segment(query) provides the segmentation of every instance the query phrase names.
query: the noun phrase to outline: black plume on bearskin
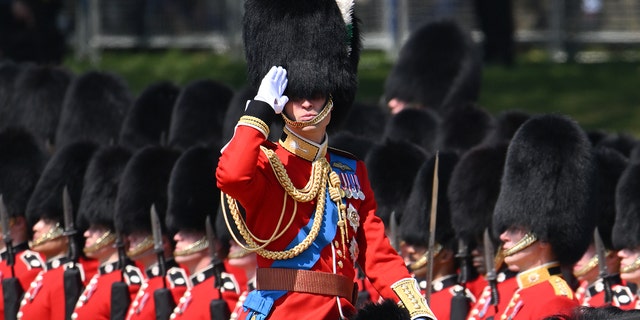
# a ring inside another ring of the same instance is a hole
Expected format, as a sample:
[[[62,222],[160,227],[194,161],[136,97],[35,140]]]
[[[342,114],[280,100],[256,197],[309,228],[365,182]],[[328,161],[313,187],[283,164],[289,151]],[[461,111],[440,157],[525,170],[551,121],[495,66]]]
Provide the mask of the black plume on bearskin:
[[[404,211],[401,217],[400,230],[400,238],[411,245],[415,245],[428,246],[430,218],[432,199],[434,166],[435,166],[435,156],[431,156],[427,161],[423,163],[416,175],[410,195],[404,207]],[[439,154],[437,212],[435,241],[446,248],[454,249],[455,243],[454,239],[455,235],[451,222],[450,202],[447,195],[447,191],[450,181],[451,175],[458,161],[458,156],[454,153],[444,152]]]
[[[34,137],[27,130],[20,128],[8,128],[0,132],[0,193],[3,197],[4,202],[11,217],[24,216],[28,201],[44,168],[47,161],[47,156],[44,152],[38,145]]]
[[[345,118],[349,108],[354,100],[358,82],[357,71],[361,47],[361,43],[358,20],[352,12],[348,15],[352,20],[350,26],[346,25],[339,8],[335,0],[250,0],[245,2],[245,14],[243,20],[243,37],[248,70],[248,83],[257,90],[261,81],[272,66],[282,66],[287,70],[288,84],[285,93],[289,98],[310,98],[318,94],[333,95],[334,105],[330,127],[338,127]]]
[[[168,137],[172,111],[176,100],[180,92],[180,88],[171,82],[166,81],[162,81],[153,84],[144,89],[137,98],[128,112],[123,122],[119,136],[120,144],[135,152],[136,150],[148,145],[160,145],[166,143]]]
[[[440,118],[438,114],[429,109],[417,109],[405,109],[390,117],[385,126],[383,137],[386,139],[397,140],[407,140],[421,147],[426,151],[430,153],[435,152],[437,141],[437,136],[440,123]]]
[[[640,197],[637,196],[640,194],[640,163],[631,163],[625,170],[619,180],[616,190],[616,217],[612,232],[613,247],[617,249],[640,247]]]
[[[116,202],[115,222],[116,228],[126,235],[137,231],[150,233],[152,231],[150,217],[150,209],[154,204],[164,232],[167,232],[164,221],[167,205],[167,188],[173,166],[180,154],[178,151],[159,146],[147,146],[135,152],[127,164],[120,180]]]
[[[438,142],[439,150],[455,152],[461,154],[473,147],[481,143],[486,135],[491,131],[494,125],[492,116],[486,111],[474,105],[470,104],[463,107],[460,107],[449,110],[440,123],[438,135]]]
[[[168,186],[168,207],[165,221],[168,229],[172,232],[176,232],[180,230],[188,230],[205,232],[205,222],[207,216],[212,216],[214,223],[220,201],[220,192],[216,184],[215,170],[219,156],[219,147],[212,148],[201,146],[194,146],[185,151],[176,162],[172,171]]]
[[[362,308],[358,310],[356,314],[349,318],[351,320],[410,320],[411,318],[407,309],[401,307],[396,303],[392,300],[388,299],[380,303],[371,303],[367,304]]]
[[[455,230],[457,237],[465,240],[469,243],[481,240],[485,229],[491,227],[493,213],[500,190],[500,185],[504,167],[508,143],[493,145],[481,145],[471,149],[463,155],[453,171],[447,192],[450,204],[452,226]]]
[[[127,86],[122,78],[114,74],[95,71],[90,71],[80,76],[76,77],[67,90],[64,101],[56,134],[56,147],[61,147],[72,142],[82,140],[89,140],[101,145],[117,143],[122,123],[133,101],[132,97]]]
[[[26,212],[27,222],[32,226],[40,219],[48,219],[61,222],[63,221],[63,191],[66,186],[72,203],[74,216],[75,218],[83,186],[83,179],[90,160],[98,147],[94,142],[82,141],[69,144],[56,151],[46,165],[28,202]]]
[[[222,143],[223,124],[229,103],[234,94],[232,89],[225,85],[213,80],[203,79],[205,80],[197,80],[185,86],[182,90],[176,102],[171,118],[171,122],[169,136],[169,146],[183,151],[196,144],[213,144],[217,145]]]
[[[436,110],[443,113],[451,107],[477,101],[481,84],[482,70],[481,61],[469,33],[463,30],[458,23],[452,20],[440,20],[426,23],[413,32],[400,51],[399,57],[386,80],[384,94],[386,101],[395,98]]]
[[[365,160],[368,170],[369,180],[377,201],[378,209],[376,213],[383,221],[387,227],[392,212],[395,211],[398,219],[402,213],[406,201],[411,191],[414,178],[420,167],[428,157],[427,153],[419,147],[407,141],[394,141],[388,140],[381,144],[374,146],[369,152]]]
[[[118,191],[118,186],[127,163],[131,156],[131,152],[127,149],[121,146],[105,146],[96,151],[89,163],[85,173],[81,199],[79,204],[77,222],[81,229],[85,229],[92,225],[98,225],[114,230],[114,226],[115,204]]]
[[[577,261],[590,243],[595,225],[595,216],[593,212],[595,164],[590,142],[582,129],[572,120],[566,117],[557,115],[544,115],[533,117],[522,125],[513,138],[508,149],[500,192],[495,208],[493,222],[493,232],[496,237],[508,228],[514,226],[527,228],[541,240],[550,243],[556,257],[561,264],[569,265]]]

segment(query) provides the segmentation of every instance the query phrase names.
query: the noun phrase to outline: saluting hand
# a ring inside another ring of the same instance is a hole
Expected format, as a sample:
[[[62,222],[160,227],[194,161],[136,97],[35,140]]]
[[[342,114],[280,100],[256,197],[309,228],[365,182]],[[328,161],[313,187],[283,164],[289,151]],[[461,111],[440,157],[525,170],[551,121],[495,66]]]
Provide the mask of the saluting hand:
[[[273,108],[276,114],[280,114],[289,99],[286,95],[283,95],[288,82],[287,76],[287,72],[284,68],[273,66],[265,76],[261,82],[260,86],[254,100],[259,100],[267,103]]]

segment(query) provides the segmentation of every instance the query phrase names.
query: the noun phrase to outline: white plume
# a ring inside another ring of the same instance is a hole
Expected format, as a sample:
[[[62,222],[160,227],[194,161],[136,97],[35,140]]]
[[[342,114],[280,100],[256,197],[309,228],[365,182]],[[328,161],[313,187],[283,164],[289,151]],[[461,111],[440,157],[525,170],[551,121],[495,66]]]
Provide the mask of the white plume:
[[[355,4],[355,0],[336,0],[336,2],[341,12],[343,19],[344,20],[346,25],[350,25],[352,23],[352,19],[353,9]]]

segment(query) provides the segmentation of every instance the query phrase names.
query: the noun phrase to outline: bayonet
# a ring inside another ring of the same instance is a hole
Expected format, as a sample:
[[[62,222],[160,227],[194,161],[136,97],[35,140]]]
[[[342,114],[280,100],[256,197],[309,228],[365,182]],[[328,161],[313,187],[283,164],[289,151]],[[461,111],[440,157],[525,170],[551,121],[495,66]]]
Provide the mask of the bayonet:
[[[400,252],[400,250],[398,238],[398,226],[396,218],[397,214],[396,213],[396,209],[391,212],[389,223],[389,235],[391,246],[397,251],[395,252]]]
[[[219,297],[223,296],[220,292],[223,286],[222,272],[225,272],[225,267],[217,252],[218,244],[217,246],[218,240],[212,223],[213,221],[212,215],[207,215],[205,223],[206,238],[207,238],[210,257],[215,276],[214,285],[215,289],[220,293]],[[227,304],[222,298],[210,300],[210,319],[229,319],[231,314],[231,313]]]
[[[164,252],[162,234],[161,224],[154,204],[152,204],[150,211],[151,222],[152,232],[154,247],[154,252],[157,254],[159,271],[160,276],[164,277],[166,274],[166,265],[165,263]]]
[[[0,216],[3,240],[5,243],[7,255],[7,264],[10,268],[11,274],[2,279],[1,284],[4,295],[3,299],[4,303],[4,311],[2,315],[6,320],[12,320],[17,319],[17,314],[20,307],[20,301],[23,294],[23,290],[18,279],[15,276],[14,264],[15,266],[15,251],[13,247],[9,219],[9,213],[4,202],[3,195],[0,193]]]
[[[436,223],[437,213],[438,191],[439,181],[438,177],[439,157],[439,153],[437,150],[435,157],[435,162],[434,166],[432,188],[431,201],[430,222],[429,229],[428,258],[427,256],[428,269],[426,283],[426,295],[425,297],[428,304],[430,302],[431,288],[433,277],[433,265],[435,246],[436,246],[435,241]]]
[[[63,201],[63,209],[64,229],[63,236],[68,237],[69,248],[68,257],[71,261],[72,265],[64,271],[63,278],[65,286],[64,285],[65,305],[65,319],[72,319],[72,315],[77,301],[81,293],[82,283],[82,276],[77,264],[78,254],[77,245],[75,240],[75,236],[78,231],[75,229],[72,202],[66,185],[63,189],[62,199]]]
[[[15,254],[14,249],[12,244],[13,240],[12,241],[9,219],[9,215],[8,211],[4,202],[3,196],[4,195],[0,194],[0,217],[2,230],[3,240],[4,241],[7,253],[7,266],[11,267],[12,277],[14,276]]]
[[[606,249],[597,227],[596,227],[594,231],[594,241],[596,254],[598,261],[599,274],[599,278],[603,281],[605,297],[604,298],[604,302],[609,305],[612,301],[612,290],[609,275],[608,269],[606,263]]]
[[[485,265],[486,271],[485,278],[488,282],[491,290],[491,304],[497,308],[499,301],[499,296],[497,288],[497,273],[495,263],[495,251],[492,238],[491,237],[488,228],[485,228],[483,236],[484,255]]]
[[[77,262],[78,256],[77,246],[75,240],[74,242],[74,237],[77,232],[75,229],[75,226],[73,214],[73,208],[70,196],[68,190],[67,185],[63,189],[63,214],[65,226],[63,235],[68,237],[69,241],[69,252],[68,256],[73,262]]]

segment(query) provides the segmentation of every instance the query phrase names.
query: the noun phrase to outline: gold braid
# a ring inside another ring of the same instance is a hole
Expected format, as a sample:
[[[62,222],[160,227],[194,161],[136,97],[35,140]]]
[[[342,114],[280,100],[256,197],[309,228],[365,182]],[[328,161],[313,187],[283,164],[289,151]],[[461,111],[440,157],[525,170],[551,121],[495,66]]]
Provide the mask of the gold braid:
[[[232,235],[238,244],[250,251],[254,251],[259,255],[265,258],[273,260],[283,260],[292,258],[297,256],[307,249],[316,238],[320,230],[324,214],[325,204],[325,196],[329,173],[332,172],[329,164],[324,157],[313,162],[311,177],[305,188],[299,190],[295,188],[288,175],[286,170],[274,151],[261,147],[261,149],[266,155],[277,179],[286,192],[282,210],[278,225],[269,240],[265,240],[259,239],[251,233],[241,216],[238,208],[236,200],[228,195],[226,197],[231,214],[239,232],[246,242],[247,246],[241,244],[232,232]],[[308,202],[315,198],[317,201],[313,224],[310,233],[306,236],[304,240],[291,249],[283,251],[272,251],[264,249],[270,243],[281,236],[291,225],[297,210],[297,202]],[[292,218],[284,229],[278,230],[285,212],[286,198],[287,194],[293,198],[295,207],[292,214]],[[224,213],[225,220],[229,228],[226,212]],[[259,246],[256,241],[264,243]]]

